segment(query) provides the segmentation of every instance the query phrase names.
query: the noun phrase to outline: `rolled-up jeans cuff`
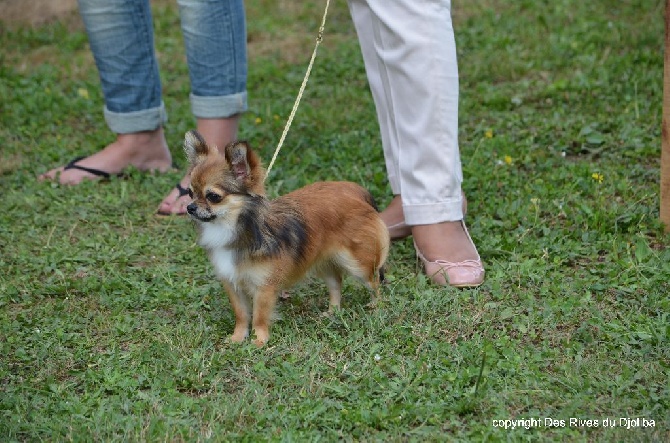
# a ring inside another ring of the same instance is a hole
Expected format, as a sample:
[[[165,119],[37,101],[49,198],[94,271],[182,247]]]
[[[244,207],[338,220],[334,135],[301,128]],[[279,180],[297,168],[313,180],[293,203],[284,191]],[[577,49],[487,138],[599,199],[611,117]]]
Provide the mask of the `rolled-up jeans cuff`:
[[[201,96],[197,96],[191,93],[190,96],[192,111],[196,118],[227,118],[243,112],[248,109],[247,98],[247,91],[224,96],[215,96],[209,97]]]
[[[119,113],[111,111],[105,107],[104,112],[105,119],[109,127],[114,133],[121,134],[125,134],[146,131],[152,131],[164,125],[167,121],[167,114],[164,103],[162,101],[159,107],[138,111]]]

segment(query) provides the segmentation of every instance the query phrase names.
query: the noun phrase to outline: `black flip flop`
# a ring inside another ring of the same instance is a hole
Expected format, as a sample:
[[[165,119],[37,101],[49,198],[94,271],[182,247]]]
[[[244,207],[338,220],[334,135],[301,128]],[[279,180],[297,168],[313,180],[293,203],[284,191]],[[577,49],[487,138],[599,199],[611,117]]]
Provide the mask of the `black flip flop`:
[[[104,179],[109,179],[111,176],[111,174],[105,171],[93,168],[91,168],[79,165],[76,163],[87,157],[81,156],[71,161],[65,166],[64,166],[63,170],[75,169],[80,170]],[[122,173],[114,174],[119,177],[123,177],[125,175]]]
[[[176,186],[175,186],[179,193],[179,197],[177,198],[180,198],[186,195],[189,195],[189,190],[185,188],[179,183],[177,183]]]

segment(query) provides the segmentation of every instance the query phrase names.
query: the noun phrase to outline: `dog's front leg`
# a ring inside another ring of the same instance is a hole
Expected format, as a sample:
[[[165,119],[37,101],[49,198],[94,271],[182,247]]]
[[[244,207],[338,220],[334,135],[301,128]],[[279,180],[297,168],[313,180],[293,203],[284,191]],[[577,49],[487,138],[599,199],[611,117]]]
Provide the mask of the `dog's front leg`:
[[[240,343],[245,340],[249,333],[249,328],[250,316],[248,300],[245,294],[241,290],[239,291],[230,283],[226,281],[223,281],[223,285],[229,297],[230,302],[234,312],[236,321],[233,334],[229,339],[233,342]]]
[[[269,340],[269,330],[277,298],[277,288],[273,285],[266,285],[258,288],[253,301],[253,328],[255,335],[253,343],[259,347],[263,346]]]

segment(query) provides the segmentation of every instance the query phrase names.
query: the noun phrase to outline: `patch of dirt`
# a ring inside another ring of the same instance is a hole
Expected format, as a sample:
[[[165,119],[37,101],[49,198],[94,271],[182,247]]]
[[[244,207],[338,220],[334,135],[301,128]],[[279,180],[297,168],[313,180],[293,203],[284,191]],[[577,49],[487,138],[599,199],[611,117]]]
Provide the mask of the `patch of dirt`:
[[[77,9],[77,0],[0,0],[0,22],[7,25],[30,25],[35,26],[68,16]]]

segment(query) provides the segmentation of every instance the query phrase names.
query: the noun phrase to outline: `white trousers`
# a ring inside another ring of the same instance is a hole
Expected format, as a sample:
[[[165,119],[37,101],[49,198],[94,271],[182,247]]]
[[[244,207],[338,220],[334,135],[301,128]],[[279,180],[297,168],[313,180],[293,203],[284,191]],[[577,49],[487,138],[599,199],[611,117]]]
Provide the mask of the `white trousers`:
[[[458,143],[458,73],[455,40],[451,17],[451,0],[347,0],[359,39],[367,75],[377,112],[388,177],[394,195],[401,195],[406,225],[418,225],[463,219],[461,190],[462,172]]]

